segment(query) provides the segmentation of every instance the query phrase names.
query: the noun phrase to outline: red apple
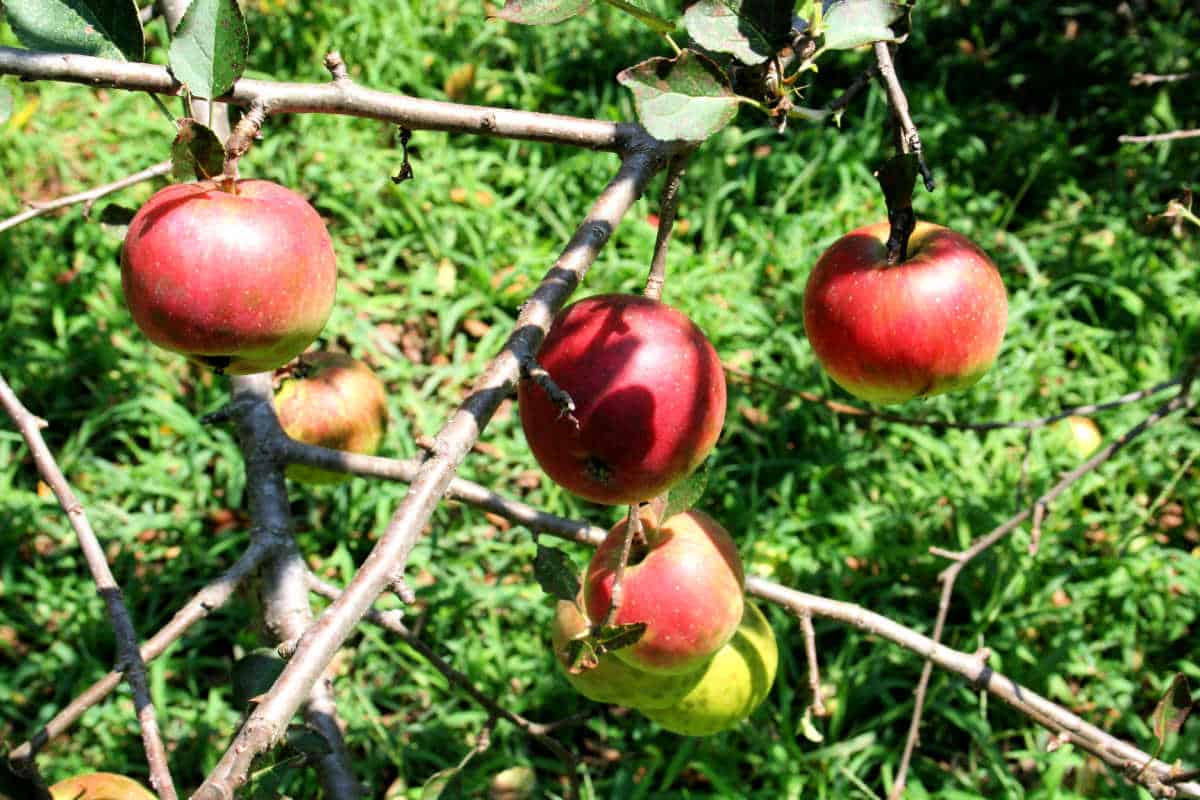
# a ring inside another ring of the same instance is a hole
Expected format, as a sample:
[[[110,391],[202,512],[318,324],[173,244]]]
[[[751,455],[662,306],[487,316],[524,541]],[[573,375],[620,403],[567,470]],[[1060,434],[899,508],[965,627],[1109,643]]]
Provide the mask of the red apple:
[[[336,267],[331,240],[318,213],[299,195],[275,183],[258,180],[237,181],[234,191],[223,191],[210,181],[169,186],[157,192],[136,214],[129,227],[122,253],[122,284],[126,303],[138,327],[156,344],[225,373],[245,374],[275,369],[304,350],[320,332],[331,311],[335,295]]]
[[[680,675],[653,674],[640,670],[617,657],[615,653],[601,654],[595,667],[576,673],[570,672],[566,660],[566,649],[568,642],[586,634],[591,628],[591,623],[581,612],[576,603],[559,600],[551,636],[556,659],[562,668],[569,683],[581,694],[594,701],[634,708],[666,708],[674,706],[698,683],[704,673],[703,664],[692,672]]]
[[[613,653],[628,664],[646,672],[678,675],[696,670],[730,639],[742,618],[744,581],[742,564],[733,541],[727,531],[707,514],[694,510],[675,515],[657,525],[653,514],[644,509],[641,516],[646,544],[634,546],[622,580],[622,601],[612,622],[619,624],[644,622],[648,626],[639,642]],[[619,521],[596,551],[587,570],[584,583],[585,611],[591,620],[604,620],[611,606],[613,584],[621,555],[621,548],[627,520]]]
[[[112,773],[97,772],[74,777],[55,784],[49,788],[52,800],[156,800],[155,796],[138,782],[124,776]]]
[[[763,701],[773,686],[778,662],[778,648],[772,629],[762,612],[752,604],[746,602],[744,615],[732,639],[718,651],[702,671],[702,677],[678,702],[668,707],[639,709],[646,716],[672,732],[690,736],[707,736],[733,727],[745,720]]]
[[[725,376],[718,356],[701,330],[680,312],[660,302],[636,295],[609,294],[590,297],[567,307],[557,316],[538,355],[538,362],[575,402],[574,420],[563,414],[544,390],[532,380],[523,380],[518,388],[520,418],[528,443],[539,464],[554,481],[581,497],[605,504],[631,504],[662,494],[701,463],[715,444],[723,425],[726,402]]]
[[[851,394],[870,402],[891,403],[967,388],[979,380],[996,359],[1003,338],[1007,317],[1007,296],[999,274],[991,260],[967,238],[941,226],[919,221],[909,241],[907,261],[894,266],[886,265],[886,245],[890,226],[885,222],[857,229],[838,240],[822,255],[809,278],[804,297],[804,327],[818,359],[833,380]]]
[[[368,366],[344,353],[329,351],[302,355],[293,377],[284,380],[274,398],[275,409],[281,425],[288,436],[304,443],[361,454],[374,455],[385,432],[388,414],[384,384]],[[295,480],[312,483],[334,483],[349,478],[345,474],[294,464],[287,467],[286,476]]]

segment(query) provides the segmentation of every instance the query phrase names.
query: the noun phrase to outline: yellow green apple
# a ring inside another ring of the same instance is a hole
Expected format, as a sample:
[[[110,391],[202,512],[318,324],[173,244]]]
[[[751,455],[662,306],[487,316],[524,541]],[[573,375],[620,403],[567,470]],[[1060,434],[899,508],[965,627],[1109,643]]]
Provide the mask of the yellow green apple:
[[[156,800],[156,796],[136,781],[122,775],[113,773],[98,772],[73,777],[57,783],[50,787],[50,793],[53,800]]]

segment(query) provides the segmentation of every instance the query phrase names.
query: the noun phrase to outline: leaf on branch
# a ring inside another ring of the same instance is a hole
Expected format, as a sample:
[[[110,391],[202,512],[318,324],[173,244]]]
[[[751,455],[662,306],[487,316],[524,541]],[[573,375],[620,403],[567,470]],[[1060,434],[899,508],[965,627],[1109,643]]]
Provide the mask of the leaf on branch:
[[[3,86],[0,86],[0,125],[6,123],[11,116],[14,102],[13,96],[9,90]]]
[[[597,657],[616,650],[625,648],[637,643],[643,636],[647,627],[646,623],[642,622],[603,626],[592,638]]]
[[[763,63],[790,39],[793,2],[782,0],[700,0],[687,8],[683,18],[685,28],[695,42],[710,51],[730,54],[744,64],[753,65]]]
[[[666,507],[662,514],[660,519],[665,520],[677,514],[690,510],[699,501],[707,487],[712,460],[710,457],[688,476],[669,490]]]
[[[194,96],[209,99],[225,94],[243,73],[247,64],[249,42],[245,20],[236,0],[193,0],[173,34],[168,53],[168,59],[171,72]]]
[[[120,227],[127,227],[131,222],[137,210],[114,203],[109,203],[102,208],[98,217],[98,221],[102,224]]]
[[[332,746],[327,739],[316,731],[303,726],[289,728],[286,739],[286,747],[304,756],[311,761],[315,761],[328,755],[333,752]]]
[[[258,648],[235,662],[232,669],[231,683],[234,702],[239,707],[244,707],[269,690],[284,669],[286,663],[270,648]]]
[[[1179,732],[1190,713],[1194,704],[1187,677],[1182,673],[1177,673],[1169,687],[1158,703],[1151,717],[1151,726],[1160,745],[1163,745],[1168,734]]]
[[[702,141],[729,123],[737,114],[740,99],[729,87],[729,81],[719,67],[708,58],[692,50],[686,50],[674,59],[655,57],[618,73],[618,81],[632,91],[639,120],[651,135],[660,140]]]
[[[492,13],[493,17],[520,24],[533,25],[551,24],[560,22],[583,13],[591,4],[591,0],[506,0],[503,7]]]
[[[219,176],[224,171],[225,151],[219,139],[212,130],[190,118],[183,118],[178,121],[179,131],[171,147],[172,176],[175,181],[186,182],[195,179],[204,180]]]
[[[568,555],[558,548],[543,546],[539,541],[534,563],[534,576],[544,592],[561,600],[574,602],[578,596],[580,585],[574,565]]]
[[[821,15],[821,31],[824,35],[824,48],[836,50],[850,49],[878,41],[896,42],[902,40],[907,26],[898,26],[894,24],[905,18],[911,7],[909,3],[890,0],[834,0]]]
[[[5,0],[3,4],[10,25],[20,41],[28,48],[63,53],[73,53],[120,60],[139,61],[144,59],[145,39],[135,0]]]

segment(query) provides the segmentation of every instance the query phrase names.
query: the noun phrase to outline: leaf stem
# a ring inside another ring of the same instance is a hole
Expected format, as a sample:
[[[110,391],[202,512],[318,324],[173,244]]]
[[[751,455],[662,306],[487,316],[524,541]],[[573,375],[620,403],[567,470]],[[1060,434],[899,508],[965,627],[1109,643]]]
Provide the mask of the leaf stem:
[[[611,6],[632,16],[656,32],[662,34],[668,34],[674,31],[675,25],[668,20],[646,9],[641,8],[625,0],[604,0]]]

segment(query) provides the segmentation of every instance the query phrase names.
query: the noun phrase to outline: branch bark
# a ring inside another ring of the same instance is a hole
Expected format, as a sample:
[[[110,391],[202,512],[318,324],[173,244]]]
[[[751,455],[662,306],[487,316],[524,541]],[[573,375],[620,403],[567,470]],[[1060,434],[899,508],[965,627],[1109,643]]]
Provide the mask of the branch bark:
[[[46,202],[32,203],[30,208],[7,219],[0,221],[0,232],[55,210],[81,203],[85,204],[85,215],[89,213],[93,204],[100,198],[145,181],[169,174],[171,167],[170,161],[164,161],[115,181],[81,192],[65,196]]]

